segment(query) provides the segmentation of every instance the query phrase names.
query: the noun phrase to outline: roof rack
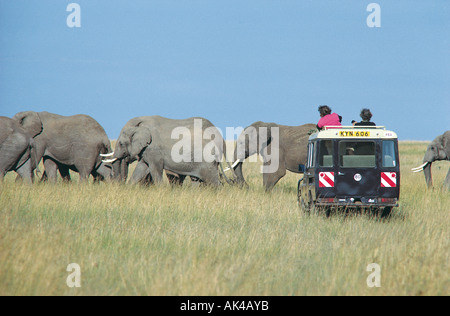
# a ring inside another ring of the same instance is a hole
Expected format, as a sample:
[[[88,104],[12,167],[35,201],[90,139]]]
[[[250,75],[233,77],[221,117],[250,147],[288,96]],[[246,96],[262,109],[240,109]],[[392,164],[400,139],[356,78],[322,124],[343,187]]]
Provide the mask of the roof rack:
[[[386,130],[386,127],[384,126],[347,126],[333,126],[329,125],[331,126],[325,126],[324,125],[323,130],[338,129],[375,129]]]

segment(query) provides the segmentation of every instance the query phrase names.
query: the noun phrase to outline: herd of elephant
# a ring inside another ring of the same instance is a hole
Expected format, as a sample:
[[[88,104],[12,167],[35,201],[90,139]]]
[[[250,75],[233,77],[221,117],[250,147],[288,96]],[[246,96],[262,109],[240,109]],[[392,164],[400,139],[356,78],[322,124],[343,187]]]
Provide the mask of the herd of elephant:
[[[265,150],[271,150],[271,136],[269,132],[264,140],[257,134],[261,127],[270,128],[277,127],[279,132],[279,155],[278,168],[275,172],[263,173],[263,184],[266,190],[271,190],[288,171],[300,174],[299,165],[306,163],[309,132],[316,127],[314,123],[297,126],[286,126],[273,123],[256,122],[244,129],[237,141],[245,144],[245,156],[239,157],[235,146],[233,163],[227,165],[233,174],[228,177],[221,164],[221,159],[199,162],[194,159],[183,161],[174,161],[172,151],[177,141],[171,137],[174,128],[181,127],[194,132],[196,120],[201,120],[202,129],[215,128],[211,122],[203,118],[192,118],[181,120],[170,119],[158,116],[145,116],[132,119],[123,127],[113,152],[110,141],[101,125],[94,119],[86,115],[77,115],[68,117],[50,113],[29,111],[18,113],[12,118],[0,117],[0,182],[8,171],[14,171],[18,174],[17,178],[30,183],[34,182],[35,172],[42,174],[41,181],[57,181],[58,172],[64,181],[70,181],[70,170],[80,173],[80,182],[86,182],[91,174],[96,182],[114,180],[127,182],[129,165],[137,160],[136,167],[130,179],[130,183],[155,184],[162,182],[164,172],[171,183],[181,185],[188,176],[194,181],[213,186],[219,186],[223,179],[230,183],[247,186],[243,174],[242,166],[245,159],[257,153],[264,155]],[[450,130],[432,141],[427,150],[422,166],[415,168],[415,172],[424,170],[427,183],[431,187],[431,164],[437,160],[450,160]],[[223,154],[226,158],[226,147],[224,139],[216,136],[213,141],[224,149]],[[450,187],[450,170],[443,185]],[[44,167],[43,173],[38,167],[42,159]],[[247,133],[249,127],[257,133]],[[252,142],[259,145],[250,146]]]

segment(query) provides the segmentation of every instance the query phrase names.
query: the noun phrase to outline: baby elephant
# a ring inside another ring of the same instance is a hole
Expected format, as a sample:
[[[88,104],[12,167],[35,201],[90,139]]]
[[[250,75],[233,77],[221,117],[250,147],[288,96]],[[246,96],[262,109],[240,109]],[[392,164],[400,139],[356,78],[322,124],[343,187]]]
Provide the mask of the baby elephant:
[[[36,166],[36,156],[34,142],[30,136],[16,121],[6,117],[0,117],[0,181],[2,181],[6,173],[10,171],[14,171],[28,183],[32,183],[34,179],[34,170]]]

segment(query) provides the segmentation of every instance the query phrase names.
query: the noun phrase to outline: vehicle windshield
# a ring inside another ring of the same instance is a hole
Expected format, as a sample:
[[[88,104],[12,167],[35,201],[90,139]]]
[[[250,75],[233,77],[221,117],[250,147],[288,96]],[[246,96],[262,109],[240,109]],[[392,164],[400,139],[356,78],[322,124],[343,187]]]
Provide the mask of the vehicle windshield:
[[[356,142],[352,141],[341,141],[339,144],[339,162],[341,167],[348,168],[372,168],[376,166],[375,151],[375,142],[371,141],[360,141]]]

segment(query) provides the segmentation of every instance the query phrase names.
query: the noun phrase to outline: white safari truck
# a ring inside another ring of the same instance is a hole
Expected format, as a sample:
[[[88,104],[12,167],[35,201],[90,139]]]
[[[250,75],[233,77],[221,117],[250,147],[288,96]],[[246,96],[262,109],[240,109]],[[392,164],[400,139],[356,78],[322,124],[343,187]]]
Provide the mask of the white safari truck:
[[[354,209],[371,209],[377,211],[382,216],[388,216],[394,207],[398,206],[400,190],[400,174],[398,140],[396,133],[381,126],[328,126],[321,131],[311,135],[309,139],[307,165],[300,165],[300,170],[305,174],[298,184],[298,200],[300,207],[307,211],[315,207],[324,207],[328,209],[335,207]]]

